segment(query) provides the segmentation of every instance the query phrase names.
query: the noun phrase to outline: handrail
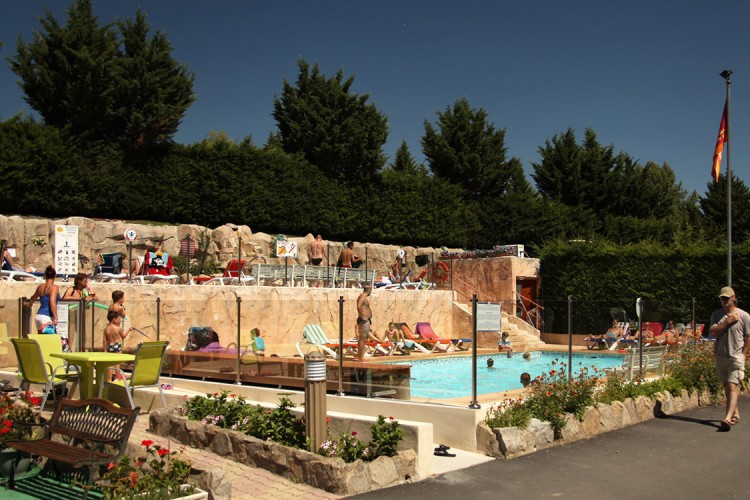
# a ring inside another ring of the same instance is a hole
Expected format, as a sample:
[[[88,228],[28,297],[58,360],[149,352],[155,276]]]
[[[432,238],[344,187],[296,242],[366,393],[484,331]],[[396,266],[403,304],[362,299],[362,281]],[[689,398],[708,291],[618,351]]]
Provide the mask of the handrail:
[[[487,292],[482,291],[465,281],[455,276],[455,273],[452,277],[452,280],[459,283],[477,294],[478,299],[482,300],[482,295],[488,297]],[[467,298],[468,301],[472,298],[467,295],[454,288],[455,293]]]
[[[520,302],[523,310],[526,315],[528,323],[533,326],[538,330],[541,330],[540,327],[541,312],[544,310],[544,306],[520,294],[517,290],[512,290],[517,297],[517,302]],[[533,324],[531,321],[531,317],[529,313],[530,312],[526,307],[525,301],[527,301],[532,305],[533,305],[537,312],[533,318]]]

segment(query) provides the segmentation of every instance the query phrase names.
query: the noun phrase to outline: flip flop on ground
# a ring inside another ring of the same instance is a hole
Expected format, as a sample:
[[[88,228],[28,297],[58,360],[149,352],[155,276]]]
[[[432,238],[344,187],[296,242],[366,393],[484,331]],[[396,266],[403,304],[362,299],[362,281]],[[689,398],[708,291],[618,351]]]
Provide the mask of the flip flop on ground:
[[[447,449],[437,449],[437,447],[433,455],[437,456],[450,457],[454,457],[457,455],[454,453],[449,453]]]

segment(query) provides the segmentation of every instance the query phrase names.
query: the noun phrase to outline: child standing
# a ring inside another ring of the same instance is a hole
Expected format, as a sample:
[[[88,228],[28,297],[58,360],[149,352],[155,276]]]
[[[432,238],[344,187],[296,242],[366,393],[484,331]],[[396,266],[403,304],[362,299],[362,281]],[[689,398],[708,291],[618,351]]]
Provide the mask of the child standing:
[[[109,312],[114,311],[120,315],[123,320],[126,316],[125,305],[124,307],[125,296],[124,292],[120,290],[116,290],[112,292],[112,296],[113,304],[109,308]]]
[[[104,352],[114,353],[118,353],[122,352],[122,342],[133,329],[132,327],[125,332],[121,327],[122,316],[116,311],[110,310],[107,315],[109,323],[104,330],[104,345],[103,343]],[[110,368],[110,373],[113,374],[115,369],[119,368],[119,364]]]

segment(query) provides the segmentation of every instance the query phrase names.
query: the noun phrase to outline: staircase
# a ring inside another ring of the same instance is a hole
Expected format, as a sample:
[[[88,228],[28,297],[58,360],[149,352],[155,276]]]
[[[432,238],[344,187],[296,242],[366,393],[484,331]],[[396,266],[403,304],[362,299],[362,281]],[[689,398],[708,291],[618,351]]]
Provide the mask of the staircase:
[[[508,332],[512,348],[514,352],[520,352],[536,350],[547,345],[540,339],[540,332],[528,323],[517,317],[510,315],[505,312],[501,312],[501,330]],[[454,300],[453,305],[462,311],[470,318],[472,313],[470,306]]]
[[[502,322],[502,331],[508,332],[512,348],[514,352],[522,352],[536,350],[547,345],[540,339],[540,332],[532,326],[518,317],[501,312]]]

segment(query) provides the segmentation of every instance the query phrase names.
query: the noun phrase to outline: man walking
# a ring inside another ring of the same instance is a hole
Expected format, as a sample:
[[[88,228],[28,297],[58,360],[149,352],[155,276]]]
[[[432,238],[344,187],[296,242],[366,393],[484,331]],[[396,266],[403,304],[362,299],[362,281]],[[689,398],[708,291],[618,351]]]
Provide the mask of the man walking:
[[[750,315],[746,312],[737,307],[737,300],[734,290],[728,286],[721,289],[719,297],[723,306],[711,315],[710,324],[710,334],[716,338],[714,350],[717,374],[724,387],[726,396],[726,414],[720,425],[720,430],[725,432],[740,421],[738,406],[739,387],[745,377],[745,363],[750,344],[748,337],[750,333]]]

